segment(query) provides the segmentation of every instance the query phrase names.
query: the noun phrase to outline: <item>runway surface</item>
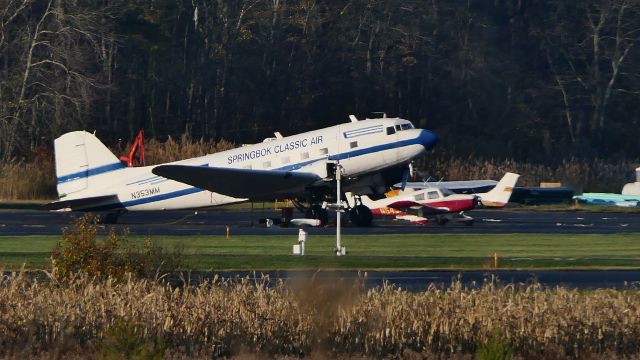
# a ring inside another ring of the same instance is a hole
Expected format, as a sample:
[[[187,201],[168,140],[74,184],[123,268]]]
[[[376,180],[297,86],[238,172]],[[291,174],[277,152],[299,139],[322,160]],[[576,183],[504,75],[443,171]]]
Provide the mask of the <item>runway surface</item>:
[[[477,220],[471,227],[453,221],[443,226],[432,223],[422,226],[413,225],[405,221],[397,221],[387,218],[375,218],[373,226],[365,228],[352,226],[347,223],[343,228],[343,234],[463,233],[570,233],[599,234],[633,232],[640,232],[640,213],[555,212],[478,209],[468,213]],[[294,227],[287,228],[276,226],[267,228],[259,219],[269,218],[278,219],[281,212],[270,209],[242,210],[227,210],[213,209],[201,211],[130,212],[121,216],[116,228],[128,228],[131,235],[225,235],[227,224],[234,235],[264,235],[295,234],[298,230]],[[57,235],[62,233],[62,229],[69,226],[82,213],[36,211],[32,210],[2,210],[0,214],[0,235]],[[334,223],[326,227],[309,229],[312,234],[335,234]],[[303,217],[301,213],[296,213],[293,217]]]
[[[510,284],[525,286],[538,284],[546,288],[554,288],[558,286],[567,288],[586,289],[608,288],[621,289],[640,289],[640,271],[632,270],[542,270],[525,271],[517,270],[490,270],[486,271],[370,271],[366,272],[348,271],[325,271],[321,272],[299,271],[271,271],[258,274],[246,271],[226,272],[216,272],[217,276],[229,279],[248,277],[251,281],[259,281],[262,276],[267,275],[271,284],[280,279],[288,283],[315,281],[327,281],[333,283],[340,280],[348,285],[356,281],[361,281],[365,288],[373,288],[380,287],[387,283],[405,290],[414,292],[423,291],[430,286],[435,286],[439,288],[449,288],[454,281],[459,281],[464,287],[475,288],[482,286],[486,282],[491,282],[499,286]],[[213,275],[207,272],[190,274],[192,281],[197,282],[202,279],[210,279]]]

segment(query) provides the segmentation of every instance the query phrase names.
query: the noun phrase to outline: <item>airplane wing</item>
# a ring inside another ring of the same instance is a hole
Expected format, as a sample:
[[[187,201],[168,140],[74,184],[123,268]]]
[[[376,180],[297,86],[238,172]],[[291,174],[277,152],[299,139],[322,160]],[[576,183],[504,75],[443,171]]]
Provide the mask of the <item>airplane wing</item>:
[[[419,189],[435,187],[442,189],[447,189],[454,192],[480,192],[489,190],[497,185],[498,181],[490,180],[470,180],[468,181],[452,181],[430,182],[409,182],[406,184],[406,188],[415,189]],[[400,187],[400,183],[394,185],[394,187]]]
[[[115,195],[105,195],[103,196],[99,196],[66,200],[62,200],[51,202],[42,206],[42,210],[50,210],[48,211],[57,210],[67,209],[74,210],[82,210],[99,206],[106,204],[112,204],[119,203],[119,198]]]
[[[296,195],[321,178],[313,173],[276,170],[263,170],[228,168],[181,165],[161,165],[153,168],[152,172],[157,175],[213,192],[237,198],[266,199],[273,199],[279,196]]]

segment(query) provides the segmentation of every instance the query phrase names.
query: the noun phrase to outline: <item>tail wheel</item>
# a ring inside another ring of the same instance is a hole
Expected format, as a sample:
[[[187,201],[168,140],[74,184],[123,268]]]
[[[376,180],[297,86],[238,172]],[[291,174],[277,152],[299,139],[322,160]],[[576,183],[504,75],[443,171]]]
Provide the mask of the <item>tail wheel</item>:
[[[363,227],[370,226],[373,218],[371,210],[367,206],[363,205],[358,205],[350,210],[350,219],[353,224]]]
[[[309,207],[306,212],[306,216],[309,218],[320,220],[320,226],[323,226],[327,224],[328,220],[328,211],[317,204],[315,204],[310,207]]]

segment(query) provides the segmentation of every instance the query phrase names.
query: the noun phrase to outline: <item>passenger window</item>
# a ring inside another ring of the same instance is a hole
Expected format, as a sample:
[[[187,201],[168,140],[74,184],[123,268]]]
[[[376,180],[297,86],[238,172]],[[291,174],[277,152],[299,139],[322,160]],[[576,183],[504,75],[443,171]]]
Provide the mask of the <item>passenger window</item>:
[[[401,125],[395,125],[395,130],[397,131],[401,131]]]
[[[435,199],[439,198],[439,195],[437,191],[429,191],[427,195],[428,199]]]
[[[327,155],[328,153],[328,148],[322,148],[319,150],[321,155]]]
[[[309,157],[309,153],[307,152],[302,152],[300,156],[302,160],[308,159]]]
[[[415,195],[415,197],[414,197],[416,201],[423,201],[425,200],[425,196],[424,193],[420,193],[420,194]]]
[[[395,131],[394,127],[390,126],[391,127],[387,127],[387,135],[390,135],[395,134]]]
[[[271,167],[271,163],[270,161],[266,161],[264,162],[263,163],[263,168],[269,168]]]
[[[350,148],[353,148],[351,149],[358,147],[358,142],[356,141],[352,141],[354,142],[350,142]]]
[[[286,164],[290,163],[290,157],[288,156],[286,156],[281,159],[282,164]]]
[[[410,128],[412,128],[411,124],[407,124],[409,123],[405,124],[402,124],[401,126],[402,130],[412,129]]]

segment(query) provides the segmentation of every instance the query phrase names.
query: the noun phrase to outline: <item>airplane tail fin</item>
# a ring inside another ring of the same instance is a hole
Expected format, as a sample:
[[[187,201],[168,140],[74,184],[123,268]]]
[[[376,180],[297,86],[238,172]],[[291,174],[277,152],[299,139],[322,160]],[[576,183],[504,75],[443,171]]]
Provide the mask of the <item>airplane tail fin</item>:
[[[480,198],[482,205],[490,207],[504,207],[508,203],[514,188],[520,175],[518,174],[507,172],[502,178],[495,187],[490,191],[485,193],[481,193],[477,194]]]
[[[113,153],[101,142],[93,134],[83,131],[73,131],[65,134],[56,139],[54,143],[55,155],[55,161],[57,181],[57,189],[60,199],[74,193],[80,192],[99,185],[105,186],[109,183],[101,176],[109,172],[121,169],[125,167]]]

